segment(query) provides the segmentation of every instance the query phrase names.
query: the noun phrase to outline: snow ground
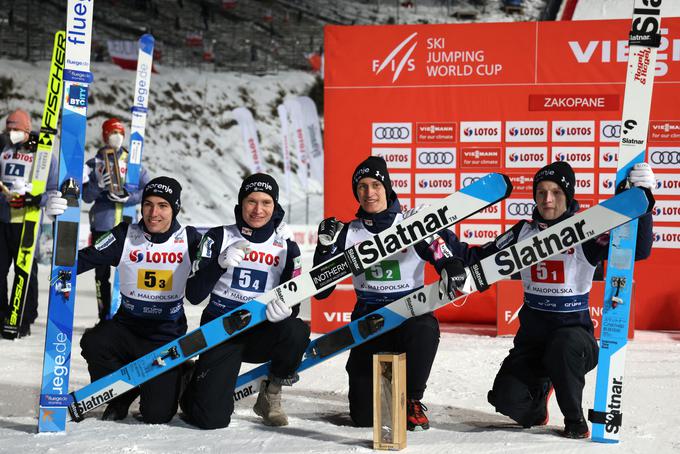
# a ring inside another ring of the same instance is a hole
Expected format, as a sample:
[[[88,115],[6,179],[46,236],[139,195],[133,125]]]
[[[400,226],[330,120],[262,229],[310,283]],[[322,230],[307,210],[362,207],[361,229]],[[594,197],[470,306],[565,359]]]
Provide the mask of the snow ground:
[[[154,453],[219,452],[260,453],[352,453],[371,452],[372,429],[350,427],[346,400],[347,382],[344,366],[346,353],[302,374],[299,384],[284,390],[284,406],[290,418],[290,425],[282,428],[267,428],[251,410],[255,397],[248,397],[238,404],[230,427],[221,430],[202,431],[192,428],[176,417],[167,425],[144,425],[131,416],[121,422],[100,422],[101,409],[80,424],[68,423],[66,434],[36,434],[38,397],[40,384],[47,303],[48,267],[40,265],[40,316],[31,336],[17,341],[0,340],[3,359],[0,369],[0,453],[59,453],[63,452]],[[408,453],[569,453],[573,452],[650,453],[660,454],[680,451],[680,441],[677,436],[680,416],[675,407],[680,400],[677,366],[680,362],[680,333],[637,332],[635,341],[629,344],[622,442],[617,445],[602,445],[588,441],[563,439],[555,434],[562,426],[562,418],[554,398],[550,402],[551,420],[549,426],[524,430],[510,424],[508,419],[495,413],[485,399],[499,363],[511,346],[511,339],[487,336],[494,330],[476,327],[472,329],[451,328],[444,333],[424,398],[432,428],[428,431],[408,434]],[[84,329],[95,324],[96,310],[93,272],[79,279],[71,376],[71,390],[90,382],[78,345]],[[593,403],[595,371],[587,376],[584,407]],[[198,325],[202,305],[187,307],[190,330]]]

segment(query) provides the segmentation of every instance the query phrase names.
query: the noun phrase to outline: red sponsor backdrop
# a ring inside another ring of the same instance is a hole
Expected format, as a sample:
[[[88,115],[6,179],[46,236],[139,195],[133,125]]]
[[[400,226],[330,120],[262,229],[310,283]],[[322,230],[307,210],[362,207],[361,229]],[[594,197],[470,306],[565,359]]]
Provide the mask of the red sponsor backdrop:
[[[568,160],[577,171],[577,197],[586,207],[612,196],[626,68],[628,20],[597,21],[442,25],[325,27],[325,118],[326,168],[325,215],[350,220],[357,209],[351,190],[350,177],[355,165],[370,154],[385,156],[403,207],[411,207],[458,190],[491,170],[511,176],[515,189],[511,198],[455,227],[462,240],[478,245],[532,213],[532,175],[539,167],[556,160]],[[654,247],[651,259],[636,264],[637,329],[680,329],[680,279],[658,279],[680,273],[680,121],[680,18],[664,18],[651,114],[648,158],[657,176]],[[496,322],[496,287],[485,293],[472,296],[462,309],[447,308],[437,314],[440,318],[453,321]],[[434,271],[428,270],[428,282],[435,279]]]

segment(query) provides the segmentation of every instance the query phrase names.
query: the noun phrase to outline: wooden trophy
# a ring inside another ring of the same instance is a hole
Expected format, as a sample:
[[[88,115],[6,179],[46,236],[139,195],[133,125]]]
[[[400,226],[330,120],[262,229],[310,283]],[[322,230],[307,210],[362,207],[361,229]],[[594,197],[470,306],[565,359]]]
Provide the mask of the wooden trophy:
[[[111,177],[109,185],[109,192],[122,197],[125,193],[122,180],[119,164],[116,152],[113,148],[108,147],[104,149],[104,156],[103,156],[105,167],[105,172],[109,174]]]
[[[407,447],[406,437],[406,354],[380,353],[373,356],[373,448],[377,450],[401,450]]]

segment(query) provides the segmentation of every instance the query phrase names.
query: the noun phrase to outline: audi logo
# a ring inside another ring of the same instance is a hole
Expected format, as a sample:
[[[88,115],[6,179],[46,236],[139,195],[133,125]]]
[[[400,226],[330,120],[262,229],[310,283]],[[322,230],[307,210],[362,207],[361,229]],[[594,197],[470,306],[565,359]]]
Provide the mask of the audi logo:
[[[452,164],[454,161],[454,154],[450,152],[423,152],[418,155],[418,161],[422,164]]]
[[[479,180],[479,177],[465,177],[462,182],[462,186],[465,187],[466,187],[475,182]]]
[[[405,127],[377,127],[374,131],[374,135],[376,139],[407,139],[410,134],[409,128]]]
[[[519,215],[530,215],[533,211],[535,204],[531,203],[525,203],[513,202],[509,203],[507,209],[509,214],[514,216]]]
[[[602,133],[604,137],[609,138],[620,138],[621,132],[621,126],[619,125],[605,125],[602,129]]]
[[[655,164],[680,164],[680,151],[653,151],[650,156],[650,161]]]

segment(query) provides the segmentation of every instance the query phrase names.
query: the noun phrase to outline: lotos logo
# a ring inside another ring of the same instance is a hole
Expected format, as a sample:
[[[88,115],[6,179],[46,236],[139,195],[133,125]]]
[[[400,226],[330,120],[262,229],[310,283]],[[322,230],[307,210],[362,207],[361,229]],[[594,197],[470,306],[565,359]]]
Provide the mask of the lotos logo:
[[[418,184],[420,188],[450,188],[453,186],[451,180],[421,180]]]
[[[547,147],[507,147],[505,162],[507,167],[522,168],[528,168],[541,167],[547,164],[547,160],[548,154]]]
[[[449,173],[439,173],[437,174],[416,174],[415,178],[415,182],[416,193],[423,194],[437,194],[454,192],[455,188],[455,176]]]
[[[266,252],[252,250],[246,254],[243,260],[252,262],[261,263],[271,266],[279,266],[280,261],[280,257]]]
[[[583,164],[593,164],[594,151],[594,147],[553,147],[553,160],[558,161],[565,161],[571,163],[572,165]]]
[[[495,239],[497,235],[496,231],[486,229],[488,230],[466,230],[464,233],[464,237],[468,239],[476,238],[481,239]]]
[[[616,158],[615,154],[606,152],[606,153],[603,154],[603,160],[606,162],[614,162],[615,158]]]
[[[143,261],[144,260],[144,256],[142,251],[138,249],[137,249],[130,251],[129,258],[132,263],[138,263]]]
[[[502,230],[500,224],[468,224],[461,227],[461,236],[467,244],[480,245],[489,241],[493,240],[501,234]]]
[[[501,142],[501,121],[480,121],[478,122],[461,122],[461,141],[466,142]]]
[[[607,178],[602,181],[602,186],[606,189],[610,189],[612,188],[614,183],[612,183],[614,182],[610,179]]]
[[[595,140],[595,122],[588,120],[586,121],[554,121],[552,130],[553,132],[553,140],[560,142],[590,142]]]
[[[546,121],[507,121],[505,130],[506,140],[509,142],[543,142],[547,141],[547,132],[548,130]]]
[[[589,135],[593,132],[590,128],[584,127],[574,127],[570,128],[558,127],[555,131],[556,136],[564,136],[585,135]]]
[[[371,60],[372,72],[376,75],[380,74],[383,70],[387,69],[393,73],[392,81],[393,83],[397,80],[404,69],[409,72],[415,71],[415,60],[411,56],[418,43],[414,39],[417,35],[416,31],[392,49],[382,62],[377,59]],[[405,48],[410,44],[407,51],[400,52]]]
[[[146,251],[146,256],[141,250],[132,250],[129,255],[130,261],[134,263],[140,263],[145,261],[148,263],[182,263],[184,255],[182,252],[156,252]]]

